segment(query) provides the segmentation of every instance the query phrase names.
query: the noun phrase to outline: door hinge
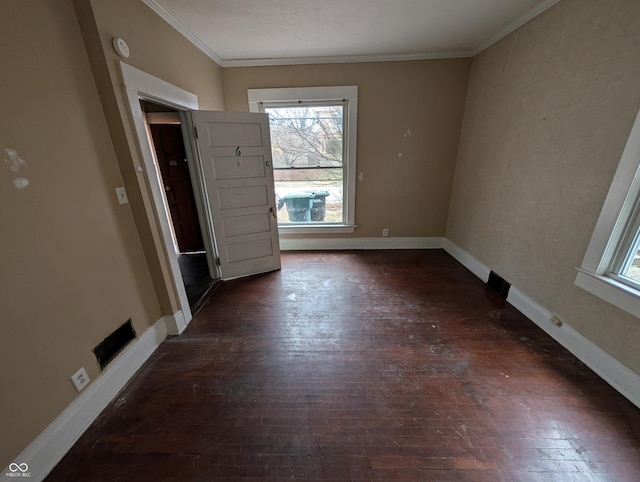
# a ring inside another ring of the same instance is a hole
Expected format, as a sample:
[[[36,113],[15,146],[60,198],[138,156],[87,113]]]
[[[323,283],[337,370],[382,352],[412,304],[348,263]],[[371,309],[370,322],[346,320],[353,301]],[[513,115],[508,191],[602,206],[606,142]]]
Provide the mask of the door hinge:
[[[216,265],[220,266],[221,264],[220,258],[218,257],[216,257],[215,260]]]
[[[194,126],[193,129],[193,134],[195,139],[198,139],[198,134],[197,127]]]

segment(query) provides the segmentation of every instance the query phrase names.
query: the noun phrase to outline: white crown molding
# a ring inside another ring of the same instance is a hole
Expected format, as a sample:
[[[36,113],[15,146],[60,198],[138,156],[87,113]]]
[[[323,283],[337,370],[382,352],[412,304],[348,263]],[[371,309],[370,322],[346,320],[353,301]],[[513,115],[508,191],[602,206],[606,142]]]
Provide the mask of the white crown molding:
[[[505,27],[484,42],[479,47],[472,51],[470,56],[474,57],[514,31],[531,20],[558,3],[561,0],[546,0],[546,1],[538,5],[524,14],[517,18]]]
[[[224,67],[251,67],[274,66],[319,64],[348,63],[385,62],[421,60],[428,60],[473,57],[472,52],[464,51],[448,51],[441,52],[410,54],[393,54],[338,56],[314,57],[277,58],[265,59],[239,59],[223,60],[221,66]]]
[[[478,47],[469,51],[447,51],[411,54],[352,55],[338,56],[305,57],[283,58],[251,59],[223,59],[155,0],[141,0],[151,9],[216,63],[222,67],[252,67],[298,65],[340,63],[389,62],[395,61],[432,60],[452,58],[462,58],[473,57],[508,35],[512,32],[559,2],[561,0],[547,0],[519,17],[488,39]]]
[[[141,1],[150,8],[188,40],[191,42],[206,55],[212,60],[222,67],[223,59],[218,56],[216,52],[199,39],[196,35],[187,28],[165,9],[154,0],[143,0]]]

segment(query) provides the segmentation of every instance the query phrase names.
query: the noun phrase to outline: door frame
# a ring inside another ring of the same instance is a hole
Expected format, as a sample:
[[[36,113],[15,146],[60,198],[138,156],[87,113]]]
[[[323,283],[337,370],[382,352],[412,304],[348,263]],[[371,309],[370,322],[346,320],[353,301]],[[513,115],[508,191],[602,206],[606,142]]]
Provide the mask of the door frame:
[[[183,89],[120,61],[120,66],[125,94],[143,165],[135,167],[138,172],[144,172],[150,191],[153,204],[153,215],[160,227],[162,243],[162,252],[157,253],[159,257],[163,257],[168,261],[171,274],[171,286],[166,286],[170,291],[174,291],[178,297],[179,311],[173,314],[173,318],[167,325],[168,333],[173,334],[181,334],[193,317],[189,304],[177,257],[171,232],[170,222],[165,209],[161,183],[156,171],[147,131],[146,119],[139,100],[146,100],[176,109],[183,116],[187,110],[197,110],[199,106],[197,96]],[[202,193],[198,183],[194,183],[196,202],[202,227],[202,221],[200,212]],[[202,229],[205,245],[210,247],[213,234],[209,229]],[[189,142],[185,138],[185,147]]]

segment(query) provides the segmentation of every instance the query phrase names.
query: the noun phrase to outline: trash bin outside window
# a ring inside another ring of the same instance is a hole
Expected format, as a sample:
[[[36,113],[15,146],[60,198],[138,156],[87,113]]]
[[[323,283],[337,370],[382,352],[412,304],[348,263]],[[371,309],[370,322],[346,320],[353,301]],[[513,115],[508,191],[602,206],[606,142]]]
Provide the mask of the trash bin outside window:
[[[310,217],[311,221],[324,221],[326,213],[326,198],[330,193],[326,191],[313,191],[314,196],[312,200],[312,204],[311,208]]]
[[[290,222],[307,222],[316,221],[314,222],[324,221],[326,213],[326,198],[330,193],[326,191],[307,191],[299,193],[291,193],[287,194],[281,198],[286,205],[288,216]]]
[[[282,199],[285,201],[288,215],[290,222],[309,222],[311,219],[311,209],[313,201],[313,197],[307,192],[303,193],[290,193],[285,195]]]

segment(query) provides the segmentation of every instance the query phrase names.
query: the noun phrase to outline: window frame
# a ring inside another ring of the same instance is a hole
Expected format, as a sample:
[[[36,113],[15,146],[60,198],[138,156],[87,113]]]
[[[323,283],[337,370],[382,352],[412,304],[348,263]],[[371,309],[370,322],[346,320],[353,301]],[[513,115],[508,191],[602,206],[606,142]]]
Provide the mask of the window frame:
[[[250,112],[262,112],[264,107],[280,107],[299,102],[335,102],[344,103],[344,114],[345,120],[343,138],[345,158],[343,160],[344,166],[343,173],[343,223],[330,223],[324,222],[320,224],[296,223],[279,224],[279,233],[284,234],[341,233],[353,233],[356,227],[355,220],[356,162],[358,86],[333,86],[331,87],[270,88],[266,89],[247,89],[249,108]]]
[[[581,266],[576,268],[578,272],[574,284],[640,319],[640,284],[619,274],[629,256],[634,245],[633,241],[640,227],[640,111],[636,118],[587,249]]]

